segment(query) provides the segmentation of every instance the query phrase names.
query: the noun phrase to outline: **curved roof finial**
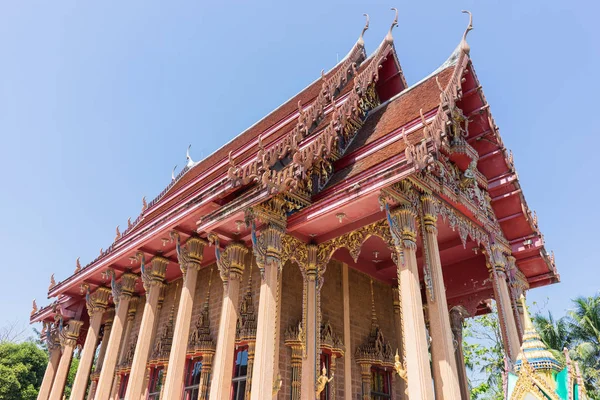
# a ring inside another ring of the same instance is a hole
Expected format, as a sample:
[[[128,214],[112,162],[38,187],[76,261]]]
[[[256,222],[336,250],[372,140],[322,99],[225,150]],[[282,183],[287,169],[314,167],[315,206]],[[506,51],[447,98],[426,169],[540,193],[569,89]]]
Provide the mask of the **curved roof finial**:
[[[369,23],[370,19],[368,13],[367,15],[366,13],[362,15],[366,17],[366,22],[364,27],[359,37],[358,42],[360,45],[364,45],[364,34],[369,28]]]
[[[470,11],[466,10],[462,10],[462,13],[466,13],[469,14],[469,23],[463,35],[460,46],[462,51],[463,51],[467,54],[471,53],[470,52],[470,47],[468,44],[466,39],[467,37],[468,32],[472,30],[473,29],[472,18],[472,14]]]
[[[176,178],[175,177],[175,171],[177,167],[177,165],[175,165],[172,171],[172,180],[173,182]]]
[[[395,8],[391,8],[391,10],[395,11],[395,17],[386,36],[386,40],[390,42],[394,42],[393,41],[392,31],[394,27],[398,26],[398,10]]]
[[[187,166],[191,166],[194,162],[190,156],[190,152],[191,144],[190,144],[187,149],[186,154]]]

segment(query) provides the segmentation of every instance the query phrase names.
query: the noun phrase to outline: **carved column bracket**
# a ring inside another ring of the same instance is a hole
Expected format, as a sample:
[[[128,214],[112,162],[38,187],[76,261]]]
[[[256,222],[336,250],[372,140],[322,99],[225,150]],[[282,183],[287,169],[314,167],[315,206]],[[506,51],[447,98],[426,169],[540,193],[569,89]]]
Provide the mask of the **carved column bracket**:
[[[176,241],[176,249],[181,271],[185,277],[188,268],[194,268],[198,270],[200,269],[203,258],[204,247],[209,243],[195,234],[189,237],[185,245],[181,244],[179,232],[173,231],[170,234],[171,238]]]
[[[88,288],[86,295],[86,305],[88,313],[90,317],[99,312],[103,313],[105,311],[108,304],[109,297],[111,294],[111,290],[104,287],[100,287],[91,295]]]

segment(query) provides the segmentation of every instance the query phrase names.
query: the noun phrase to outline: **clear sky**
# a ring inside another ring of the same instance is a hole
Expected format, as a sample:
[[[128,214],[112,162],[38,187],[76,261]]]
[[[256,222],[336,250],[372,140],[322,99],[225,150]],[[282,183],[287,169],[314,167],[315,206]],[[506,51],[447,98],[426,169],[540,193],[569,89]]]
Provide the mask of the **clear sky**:
[[[469,35],[472,59],[506,146],[513,150],[519,177],[530,208],[537,211],[548,249],[554,249],[562,283],[530,292],[530,299],[545,303],[555,313],[561,316],[574,296],[595,294],[600,288],[600,266],[597,259],[599,219],[598,156],[598,103],[600,64],[599,2],[593,1],[365,1],[227,2],[148,1],[4,1],[0,1],[0,194],[0,244],[2,248],[0,302],[0,327],[8,321],[28,322],[33,297],[41,307],[49,302],[46,298],[51,273],[60,281],[72,274],[78,255],[84,266],[113,241],[116,226],[140,214],[142,195],[150,200],[169,183],[173,165],[184,166],[186,146],[191,143],[194,160],[205,157],[320,76],[321,69],[328,69],[351,48],[363,27],[365,11],[371,15],[371,27],[365,37],[368,52],[375,50],[393,20],[392,5],[400,9],[399,26],[394,32],[396,48],[409,84],[415,83],[439,66],[455,48],[468,21],[461,8],[473,11],[475,29]]]

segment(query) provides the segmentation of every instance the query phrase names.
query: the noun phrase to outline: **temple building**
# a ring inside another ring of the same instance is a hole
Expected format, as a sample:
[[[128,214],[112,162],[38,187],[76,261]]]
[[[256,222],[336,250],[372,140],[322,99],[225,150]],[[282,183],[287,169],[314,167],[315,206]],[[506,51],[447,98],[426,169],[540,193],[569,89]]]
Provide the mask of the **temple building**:
[[[74,274],[60,282],[51,277],[48,306],[33,309],[30,322],[41,322],[50,357],[38,400],[61,400],[73,352],[80,351],[80,360],[70,400],[161,399],[261,400],[270,399],[411,399],[469,399],[469,391],[462,352],[463,319],[491,312],[490,299],[495,300],[507,361],[516,366],[528,321],[517,299],[531,289],[560,281],[553,258],[546,250],[536,217],[526,203],[510,151],[505,148],[474,68],[467,39],[472,21],[448,59],[424,79],[408,86],[391,32],[397,24],[397,16],[378,47],[368,55],[363,39],[369,20],[345,58],[295,96],[201,162],[193,161],[188,151],[186,166],[152,202],[143,201],[141,214],[116,233],[115,241],[84,267],[77,261]]]
[[[565,363],[564,367],[548,349],[533,325],[528,313],[523,295],[521,299],[524,312],[524,332],[521,349],[513,369],[506,371],[506,376],[504,381],[505,399],[510,400],[584,400],[588,399],[582,376],[578,364],[570,359],[569,352],[566,348],[564,349]]]

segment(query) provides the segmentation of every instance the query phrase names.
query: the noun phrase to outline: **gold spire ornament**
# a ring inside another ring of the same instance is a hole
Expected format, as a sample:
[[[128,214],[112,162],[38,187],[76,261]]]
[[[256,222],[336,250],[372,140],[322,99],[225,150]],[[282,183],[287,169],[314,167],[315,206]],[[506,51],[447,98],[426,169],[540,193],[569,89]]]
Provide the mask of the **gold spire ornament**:
[[[114,241],[116,241],[120,239],[121,237],[121,233],[119,227],[119,225],[117,225],[116,230],[116,235]]]
[[[80,262],[80,257],[77,257],[76,262],[76,267],[74,272],[75,274],[79,272],[82,268]]]
[[[38,307],[35,299],[33,299],[32,306],[32,310],[30,315],[32,316],[38,311]]]
[[[469,23],[463,35],[461,42],[460,47],[463,52],[468,55],[470,54],[470,47],[466,40],[467,38],[468,32],[472,30],[473,28],[472,19],[472,15],[470,11],[466,10],[462,10],[462,14],[463,13],[469,14]]]
[[[320,376],[319,376],[317,380],[316,391],[316,397],[318,398],[325,388],[326,385],[334,379],[334,373],[332,373],[330,378],[327,377],[327,370],[324,364],[323,365],[322,372]]]
[[[142,212],[144,212],[148,207],[146,200],[146,196],[143,196],[142,201]]]
[[[50,290],[57,284],[54,277],[54,274],[52,274],[50,278],[50,282],[49,289]]]

